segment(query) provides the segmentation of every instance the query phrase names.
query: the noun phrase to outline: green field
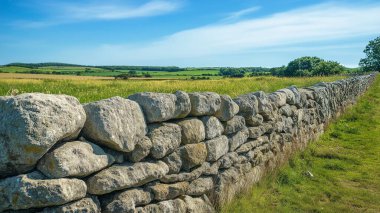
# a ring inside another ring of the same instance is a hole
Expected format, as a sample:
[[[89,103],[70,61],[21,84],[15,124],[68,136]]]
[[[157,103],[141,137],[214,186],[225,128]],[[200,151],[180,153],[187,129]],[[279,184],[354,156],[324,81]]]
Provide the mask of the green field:
[[[141,92],[162,92],[171,93],[177,90],[182,90],[187,92],[204,91],[210,91],[228,95],[235,97],[241,94],[262,90],[266,92],[271,92],[291,85],[295,85],[299,87],[312,85],[319,82],[324,81],[328,82],[344,78],[344,76],[292,78],[266,77],[249,77],[234,79],[229,78],[213,80],[137,80],[133,79],[125,80],[102,80],[86,79],[82,77],[75,79],[60,80],[55,78],[53,79],[17,79],[17,74],[6,74],[16,78],[2,79],[0,74],[0,96],[7,95],[14,93],[39,92],[57,94],[67,94],[77,97],[83,103],[94,101],[115,96],[125,97],[134,93]],[[58,77],[51,75],[35,75],[29,74],[33,76],[47,76]]]
[[[358,104],[351,108],[341,117],[337,121],[332,123],[322,137],[316,142],[311,143],[306,150],[297,154],[284,166],[255,186],[250,191],[224,207],[222,212],[338,212],[380,212],[380,76],[377,76],[375,83],[365,95],[359,100]],[[308,171],[312,173],[313,177],[304,174]]]

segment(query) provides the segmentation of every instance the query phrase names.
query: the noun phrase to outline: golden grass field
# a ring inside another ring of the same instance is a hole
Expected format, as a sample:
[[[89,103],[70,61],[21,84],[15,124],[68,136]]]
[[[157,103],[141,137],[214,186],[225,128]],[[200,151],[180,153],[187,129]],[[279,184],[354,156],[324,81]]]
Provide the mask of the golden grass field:
[[[83,103],[94,101],[115,96],[125,97],[138,92],[162,92],[171,93],[177,90],[182,90],[187,92],[204,91],[216,92],[222,94],[227,94],[233,97],[247,93],[261,90],[267,92],[272,92],[278,89],[293,85],[300,87],[309,86],[322,81],[328,82],[344,78],[346,76],[313,77],[291,78],[267,77],[261,77],[229,78],[210,80],[147,80],[139,79],[117,80],[107,77],[77,76],[63,76],[32,74],[0,74],[0,96],[30,92],[38,92],[56,94],[65,94],[75,96]]]

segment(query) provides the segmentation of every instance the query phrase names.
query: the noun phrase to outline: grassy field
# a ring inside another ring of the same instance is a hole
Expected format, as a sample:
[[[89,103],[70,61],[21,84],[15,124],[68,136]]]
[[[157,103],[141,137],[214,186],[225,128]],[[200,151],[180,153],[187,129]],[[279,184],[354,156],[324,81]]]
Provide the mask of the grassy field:
[[[375,83],[365,96],[363,96],[357,104],[335,122],[331,124],[323,136],[316,142],[311,143],[306,150],[295,155],[286,165],[254,187],[246,194],[238,198],[223,208],[223,212],[380,212],[380,75]],[[309,170],[314,177],[304,175]]]
[[[0,75],[0,96],[7,95],[14,93],[39,92],[57,94],[67,94],[77,97],[83,103],[94,101],[115,96],[120,96],[125,97],[131,94],[139,92],[164,92],[171,93],[177,90],[182,90],[187,92],[202,91],[208,91],[217,92],[221,94],[227,94],[233,97],[243,94],[255,91],[262,90],[266,92],[270,92],[292,85],[300,86],[299,87],[311,85],[323,81],[333,81],[344,78],[343,76],[319,77],[295,78],[259,77],[232,79],[202,80],[137,80],[133,79],[127,80],[100,80],[91,78],[87,79],[84,77],[61,80],[56,78],[44,79],[18,79],[17,74],[12,75],[4,73]],[[52,75],[38,75],[28,74],[34,77],[42,76],[48,77]],[[7,79],[4,75],[8,75]]]
[[[16,66],[4,66],[0,68],[0,73],[24,73],[24,74],[33,72],[39,74],[58,75],[68,75],[93,76],[99,76],[110,77],[115,76],[127,73],[131,70],[117,70],[111,71],[106,69],[93,67],[73,66],[49,66],[36,68],[32,68]],[[205,75],[213,79],[218,79],[222,76],[213,76],[219,73],[219,69],[211,70],[193,69],[195,70],[189,70],[173,72],[163,71],[136,71],[136,74],[143,76],[144,73],[149,73],[152,78],[162,79],[160,78],[168,79],[173,79],[171,78],[180,79],[184,79],[193,77],[201,77]]]

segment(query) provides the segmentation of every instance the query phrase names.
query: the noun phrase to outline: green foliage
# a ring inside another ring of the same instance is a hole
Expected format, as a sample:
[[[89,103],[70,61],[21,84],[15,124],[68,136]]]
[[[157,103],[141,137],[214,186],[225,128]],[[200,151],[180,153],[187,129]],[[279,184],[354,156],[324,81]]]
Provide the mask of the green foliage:
[[[351,212],[380,212],[380,160],[379,156],[380,150],[380,75],[376,80],[367,93],[359,99],[358,103],[350,109],[336,121],[330,124],[327,130],[318,141],[310,143],[305,150],[297,154],[284,166],[264,179],[247,193],[236,199],[222,208],[222,212]],[[309,171],[313,176],[305,175]]]
[[[366,57],[362,59],[361,59],[359,64],[363,70],[364,71],[380,71],[380,36],[372,40],[371,40],[364,50],[363,52],[366,54]]]
[[[317,57],[310,57],[306,56],[306,57],[297,58],[289,63],[286,68],[283,67],[272,70],[273,75],[282,76],[323,76],[334,75],[342,73],[345,71],[345,68],[337,62],[331,61],[326,61]]]
[[[239,78],[244,77],[245,73],[245,70],[240,68],[233,68],[228,67],[224,68],[220,68],[219,74],[222,76],[228,77],[232,77]]]

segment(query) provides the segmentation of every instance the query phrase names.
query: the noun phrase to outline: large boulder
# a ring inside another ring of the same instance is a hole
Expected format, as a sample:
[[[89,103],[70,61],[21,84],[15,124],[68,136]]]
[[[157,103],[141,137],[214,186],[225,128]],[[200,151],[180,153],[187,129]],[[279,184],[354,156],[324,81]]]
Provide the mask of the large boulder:
[[[45,207],[49,206],[60,205],[85,197],[87,188],[84,181],[77,179],[68,179],[64,178],[58,179],[47,179],[40,172],[35,171],[35,172],[7,178],[0,181],[0,212],[10,209],[14,210]]]
[[[257,97],[253,94],[255,93],[248,93],[250,94],[245,94],[233,99],[235,103],[239,106],[239,112],[238,114],[243,116],[246,118],[256,115],[258,112],[258,102]]]
[[[219,110],[215,113],[215,116],[222,121],[227,121],[233,118],[239,111],[239,106],[232,100],[230,96],[226,95],[222,95],[220,96],[221,100],[221,106]]]
[[[146,190],[139,188],[135,188],[131,189],[128,189],[117,193],[113,195],[107,196],[103,199],[101,200],[102,206],[102,212],[107,213],[134,212],[134,210],[137,206],[146,205],[150,203],[153,199],[153,194],[147,190]]]
[[[191,103],[191,110],[190,115],[195,116],[209,115],[213,115],[220,109],[221,105],[221,100],[220,96],[216,93],[212,92],[196,92],[194,93],[189,93],[189,95]]]
[[[42,212],[39,213],[62,213],[77,212],[100,213],[101,209],[99,201],[96,196],[89,196],[76,201],[75,201],[59,206],[44,208]]]
[[[103,170],[96,174],[92,176],[87,180],[88,192],[92,194],[99,195],[106,194],[114,191],[119,190],[140,186],[160,178],[167,174],[169,170],[168,166],[163,161],[159,161],[154,163],[149,162],[145,162],[116,164],[108,168]]]
[[[83,126],[86,119],[86,115],[78,100],[74,97],[63,95],[52,95],[37,93],[31,93],[15,96],[8,96],[0,97],[0,177],[4,177],[26,172],[32,169],[40,158],[56,143],[63,140],[70,140],[76,138]]]
[[[205,133],[206,139],[212,139],[221,135],[222,135],[224,131],[224,127],[220,120],[213,116],[202,116],[201,119],[205,127]]]
[[[151,153],[150,153],[152,157],[158,159],[162,158],[171,153],[177,148],[178,148],[181,143],[181,128],[179,125],[171,123],[159,123],[157,124],[153,124],[149,125],[149,129],[148,136],[150,139],[152,143]]]
[[[142,108],[145,114],[146,118],[149,123],[166,121],[172,119],[177,118],[181,118],[186,117],[189,113],[191,109],[190,99],[187,93],[178,90],[175,94],[146,92],[134,94],[127,98],[137,102]]]
[[[143,113],[140,107],[136,102],[119,97],[115,97],[106,99],[84,105],[87,116],[87,120],[83,129],[83,135],[94,142],[119,151],[130,152],[135,148],[135,144],[147,133],[147,129]]]
[[[228,152],[229,148],[228,142],[228,138],[226,136],[222,135],[222,136],[209,140],[205,142],[207,149],[207,161],[215,161]]]
[[[205,129],[204,125],[202,121],[196,118],[187,118],[177,122],[177,124],[181,127],[182,139],[182,144],[186,144],[197,143],[202,141],[205,140]]]
[[[48,152],[39,162],[37,168],[45,175],[50,178],[75,177],[83,177],[87,176],[104,168],[112,164],[115,160],[112,156],[105,153],[100,147],[95,144],[88,142],[75,141],[62,144],[57,148]]]

